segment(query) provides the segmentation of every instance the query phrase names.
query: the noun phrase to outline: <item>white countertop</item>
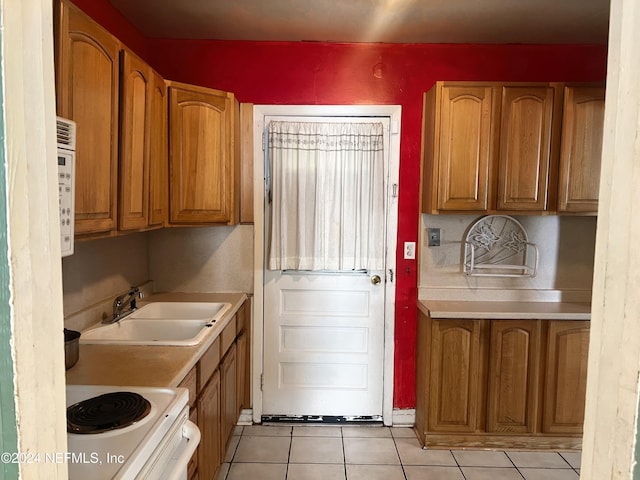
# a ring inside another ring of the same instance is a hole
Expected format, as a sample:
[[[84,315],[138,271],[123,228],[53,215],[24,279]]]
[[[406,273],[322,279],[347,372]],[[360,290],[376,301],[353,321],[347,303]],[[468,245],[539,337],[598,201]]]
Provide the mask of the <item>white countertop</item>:
[[[591,307],[589,302],[528,302],[506,301],[460,301],[448,300],[444,301],[434,300],[418,300],[418,309],[432,318],[443,319],[530,319],[553,320],[591,320]]]

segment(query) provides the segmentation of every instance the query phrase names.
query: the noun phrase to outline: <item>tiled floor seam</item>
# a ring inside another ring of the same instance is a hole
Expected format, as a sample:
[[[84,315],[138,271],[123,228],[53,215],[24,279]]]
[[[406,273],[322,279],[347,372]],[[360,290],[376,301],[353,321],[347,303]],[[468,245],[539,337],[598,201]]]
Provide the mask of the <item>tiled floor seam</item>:
[[[397,443],[396,439],[390,431],[391,435],[392,440],[393,439],[394,446],[396,450],[404,478],[405,480],[409,480],[406,472],[404,463],[403,463]]]
[[[454,454],[452,450],[449,450],[450,453],[452,457],[453,457],[457,467],[459,470],[464,480],[467,480],[467,478],[458,460]]]
[[[347,466],[346,453],[345,443],[344,439],[344,435],[342,427],[340,429],[340,436],[342,445],[343,457],[343,464],[344,476],[345,480],[348,480]]]
[[[291,460],[291,453],[293,445],[293,440],[294,436],[293,435],[294,427],[292,426],[290,431],[289,440],[290,438],[289,448],[286,467],[285,468],[285,480],[288,480],[289,474],[289,467]]]
[[[563,459],[577,475],[580,476],[579,468],[575,468],[565,457],[561,452],[558,452],[559,454]]]
[[[526,480],[526,478],[514,462],[512,458],[508,455],[508,452],[504,451],[506,452],[503,452],[509,460],[518,473],[519,473],[524,480]]]
[[[461,465],[454,453],[453,450],[449,450],[454,459],[459,470],[463,478],[467,480],[467,476],[464,471],[463,467],[470,468],[480,468],[503,469],[515,469],[522,479],[526,480],[524,475],[515,464],[512,459],[508,456],[507,452],[502,451],[508,459],[513,466],[497,466],[465,465]]]

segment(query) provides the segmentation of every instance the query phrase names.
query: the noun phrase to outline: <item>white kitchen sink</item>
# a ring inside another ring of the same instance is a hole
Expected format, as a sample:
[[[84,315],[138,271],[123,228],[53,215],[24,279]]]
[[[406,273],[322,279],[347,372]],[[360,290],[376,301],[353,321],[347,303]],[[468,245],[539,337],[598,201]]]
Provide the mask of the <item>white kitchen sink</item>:
[[[81,343],[121,344],[134,345],[166,345],[191,346],[199,344],[231,307],[231,303],[199,302],[155,302],[143,306],[130,315],[112,324],[102,324],[83,332],[80,338]]]

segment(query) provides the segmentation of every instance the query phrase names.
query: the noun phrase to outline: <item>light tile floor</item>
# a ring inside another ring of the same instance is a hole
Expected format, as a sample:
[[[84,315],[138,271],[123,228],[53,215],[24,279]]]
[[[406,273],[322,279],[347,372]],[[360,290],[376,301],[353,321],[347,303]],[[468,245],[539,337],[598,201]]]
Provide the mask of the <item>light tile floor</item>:
[[[226,457],[218,475],[217,480],[424,480],[575,480],[579,478],[581,452],[542,452],[455,450],[423,450],[411,428],[316,426],[256,426],[237,427],[230,442]]]

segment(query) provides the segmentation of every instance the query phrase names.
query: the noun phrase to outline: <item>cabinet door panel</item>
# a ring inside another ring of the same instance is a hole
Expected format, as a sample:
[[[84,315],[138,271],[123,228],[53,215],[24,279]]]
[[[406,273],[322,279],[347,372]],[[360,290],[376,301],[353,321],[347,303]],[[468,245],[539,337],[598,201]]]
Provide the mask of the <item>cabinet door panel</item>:
[[[167,115],[168,103],[166,85],[161,76],[152,71],[151,114],[150,143],[150,166],[149,219],[148,226],[163,226],[167,223],[168,209],[168,164]]]
[[[234,172],[232,168],[232,102],[228,94],[221,92],[203,93],[182,88],[170,87],[170,163],[171,193],[170,218],[172,223],[226,223],[231,221]]]
[[[251,350],[252,332],[252,299],[250,296],[243,304],[239,312],[244,318],[244,334],[246,343],[245,352],[245,367],[242,374],[244,378],[244,383],[242,403],[243,408],[252,408],[252,400],[251,396],[252,382],[251,374],[252,362]]]
[[[502,92],[502,113],[501,118],[498,193],[497,209],[508,210],[524,210],[543,211],[548,208],[548,190],[552,156],[551,147],[553,129],[555,88],[551,87],[505,86]]]
[[[589,321],[552,321],[549,325],[549,332],[547,350],[547,368],[546,372],[543,421],[543,432],[548,433],[559,433],[574,434],[582,432],[584,419],[589,341]]]
[[[151,71],[148,65],[125,49],[122,53],[122,95],[120,160],[119,179],[120,183],[119,212],[119,229],[123,230],[140,229],[146,228],[148,215],[149,161],[150,102],[151,86]]]
[[[603,88],[577,87],[566,87],[564,97],[564,109],[561,147],[558,210],[564,212],[597,213],[604,121],[605,92]]]
[[[506,432],[531,433],[535,431],[538,406],[538,393],[541,326],[538,320],[492,320],[491,325],[491,339],[489,369],[487,432]]]
[[[221,402],[222,434],[221,440],[223,445],[226,445],[227,440],[229,439],[237,422],[237,393],[236,389],[237,373],[237,353],[236,346],[234,343],[227,353],[221,365],[222,403]]]
[[[117,224],[118,115],[119,89],[119,42],[96,23],[75,7],[66,2],[61,2],[56,48],[57,106],[59,115],[74,120],[77,125],[76,154],[75,231],[77,235],[115,231]]]
[[[490,172],[492,137],[492,106],[493,90],[490,86],[480,87],[452,87],[444,86],[441,92],[441,114],[439,132],[438,209],[443,210],[485,210],[489,209]]]
[[[240,106],[240,167],[241,171],[240,180],[240,212],[239,214],[241,223],[254,223],[253,202],[253,177],[253,104],[243,103]]]
[[[237,340],[237,361],[236,384],[236,419],[239,418],[242,408],[248,408],[248,404],[245,404],[246,374],[248,368],[247,359],[247,336],[244,330],[242,331]]]
[[[213,480],[215,474],[221,463],[222,451],[220,439],[221,432],[220,401],[221,397],[220,384],[220,373],[216,370],[205,388],[201,391],[198,403],[198,411],[197,416],[201,433],[201,439],[198,448],[198,471],[199,477],[205,480]]]
[[[469,320],[433,320],[431,328],[432,347],[430,357],[430,381],[428,423],[428,430],[435,432],[474,432],[480,423],[480,410],[482,382],[481,321]]]

